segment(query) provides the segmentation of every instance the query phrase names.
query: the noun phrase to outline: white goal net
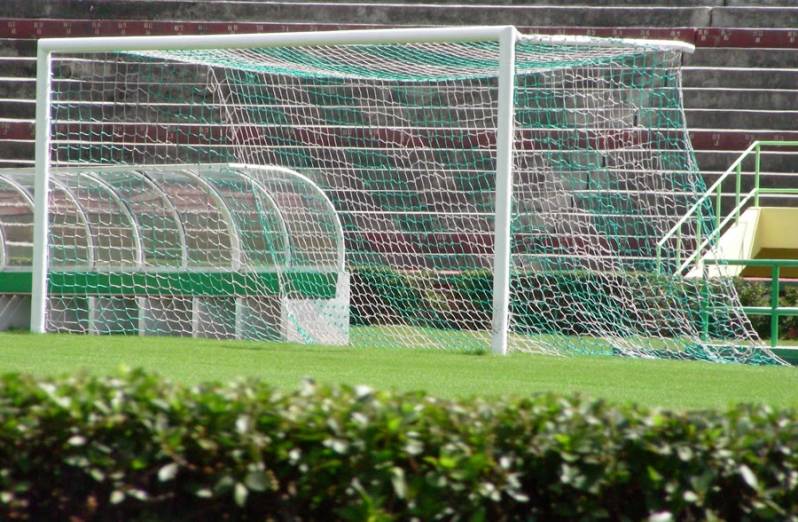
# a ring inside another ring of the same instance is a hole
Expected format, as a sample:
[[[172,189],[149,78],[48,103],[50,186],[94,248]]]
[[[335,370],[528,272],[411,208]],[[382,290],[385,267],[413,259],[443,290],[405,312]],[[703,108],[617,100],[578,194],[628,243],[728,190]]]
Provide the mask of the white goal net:
[[[216,271],[221,278],[278,271],[281,282],[268,288],[277,298],[292,297],[279,314],[296,319],[291,333],[282,325],[282,339],[387,347],[416,346],[484,351],[504,331],[509,350],[554,353],[582,353],[766,362],[773,356],[758,345],[729,280],[687,280],[656,271],[655,245],[705,190],[688,138],[681,101],[680,62],[685,46],[669,43],[518,35],[505,27],[449,30],[388,31],[147,40],[113,49],[120,40],[83,46],[52,43],[49,107],[49,144],[43,156],[51,168],[47,325],[77,309],[75,299],[105,300],[97,313],[104,320],[135,301],[175,306],[165,287],[147,275],[160,272],[178,280]],[[198,312],[190,287],[181,296],[182,307],[159,317],[183,313],[179,333],[240,336],[240,302],[267,298],[262,288],[231,289],[229,296],[208,296]],[[133,284],[137,291],[120,290],[112,305],[90,285],[100,276],[87,276],[80,295],[59,296],[51,279],[73,264],[88,273],[142,272],[118,284]],[[153,226],[139,238],[160,246],[134,248],[132,228],[159,220],[181,222],[183,229]],[[80,220],[60,209],[81,204],[66,197],[68,190],[93,192]],[[283,233],[267,213],[268,205],[288,205]],[[286,171],[307,184],[273,192],[271,184],[290,183],[273,173]],[[503,163],[511,181],[508,204],[502,198]],[[234,174],[214,165],[246,165],[244,177]],[[701,213],[705,232],[713,227],[710,204]],[[154,333],[172,333],[171,328],[153,319]],[[306,332],[307,324],[323,324],[319,335]],[[683,249],[695,243],[686,226]],[[140,214],[138,209],[147,205],[159,208]],[[503,240],[510,262],[502,262]]]

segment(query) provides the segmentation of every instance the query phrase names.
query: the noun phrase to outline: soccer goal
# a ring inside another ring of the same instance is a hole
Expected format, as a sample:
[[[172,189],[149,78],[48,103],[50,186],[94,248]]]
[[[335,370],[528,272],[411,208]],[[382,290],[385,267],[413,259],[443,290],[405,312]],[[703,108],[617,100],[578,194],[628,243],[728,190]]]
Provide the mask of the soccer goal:
[[[150,273],[167,273],[178,281],[217,269],[239,279],[264,272],[266,252],[281,252],[314,262],[279,270],[281,282],[268,291],[294,300],[282,312],[301,340],[307,324],[340,324],[348,344],[559,353],[613,353],[651,357],[693,357],[741,361],[770,356],[760,349],[728,280],[690,281],[657,273],[656,244],[705,190],[685,128],[680,79],[681,56],[693,46],[672,42],[520,34],[514,27],[466,27],[271,34],[65,39],[39,40],[38,63],[32,330],[45,332],[72,305],[55,306],[63,267],[89,254],[73,245],[89,236],[108,261],[91,270],[127,273],[133,260],[141,275],[107,285],[135,286],[134,300],[160,302],[174,292]],[[192,188],[169,185],[161,197],[188,201],[158,211],[180,213],[186,247],[178,247],[177,230],[158,236],[160,242],[191,251],[194,241],[215,252],[196,267],[164,255],[133,254],[130,235],[102,232],[134,217],[143,196],[131,194],[119,204],[97,187],[98,205],[120,207],[101,224],[97,208],[84,208],[86,228],[66,231],[56,210],[62,199],[54,184],[120,184],[116,171],[136,173],[129,183],[141,183],[161,172],[191,172]],[[256,181],[266,190],[275,173],[291,171],[321,191],[340,224],[341,249],[326,249],[338,236],[307,216],[304,191],[284,196],[297,204],[281,240],[291,248],[265,245],[272,220],[258,221],[259,208],[281,203],[279,197],[254,196],[256,182],[215,178],[213,165],[242,165],[247,172],[265,169]],[[199,322],[214,331],[229,331],[217,318],[217,309],[208,307]],[[101,300],[92,284],[81,284],[78,294]],[[231,299],[258,299],[259,290],[248,288]],[[93,313],[102,318],[116,308],[103,302]],[[323,290],[305,295],[309,282],[318,281]],[[223,232],[221,222],[236,224],[238,230]],[[209,210],[221,198],[229,209]],[[177,294],[194,300],[194,287]],[[685,230],[685,249],[696,240]],[[711,227],[710,203],[703,210]]]

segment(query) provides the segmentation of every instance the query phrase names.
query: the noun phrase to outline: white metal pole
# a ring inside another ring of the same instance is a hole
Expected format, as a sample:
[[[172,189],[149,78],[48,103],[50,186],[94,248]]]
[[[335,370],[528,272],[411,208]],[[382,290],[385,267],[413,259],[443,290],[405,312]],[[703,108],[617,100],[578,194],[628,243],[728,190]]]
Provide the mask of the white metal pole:
[[[37,56],[36,113],[35,136],[34,218],[31,316],[31,331],[43,334],[46,330],[47,276],[48,252],[48,202],[50,155],[50,100],[51,52],[39,45]]]
[[[495,202],[494,260],[492,339],[492,352],[506,355],[509,321],[510,275],[510,232],[513,178],[512,174],[513,158],[514,122],[515,52],[515,46],[518,34],[514,27],[507,27],[501,31],[499,39],[499,58],[498,103]]]

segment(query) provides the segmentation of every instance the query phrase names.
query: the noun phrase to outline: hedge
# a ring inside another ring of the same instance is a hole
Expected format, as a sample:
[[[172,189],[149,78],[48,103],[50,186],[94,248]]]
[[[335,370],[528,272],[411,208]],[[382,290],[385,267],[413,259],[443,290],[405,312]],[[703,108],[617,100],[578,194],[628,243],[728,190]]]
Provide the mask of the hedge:
[[[742,306],[770,307],[770,281],[754,281],[737,278],[735,284]],[[798,316],[781,316],[780,321],[780,333],[782,339],[794,339],[798,337]],[[762,339],[770,339],[770,332],[771,317],[766,315],[748,315],[752,325]],[[782,283],[780,289],[780,306],[793,307],[798,306],[798,287]]]
[[[678,413],[551,395],[495,400],[447,401],[417,393],[397,394],[356,387],[333,388],[306,383],[294,392],[278,391],[256,380],[185,387],[137,370],[114,377],[79,376],[41,379],[14,373],[0,377],[0,520],[64,520],[609,520],[798,519],[798,412],[741,405],[728,410]]]
[[[657,331],[658,315],[671,310],[675,303],[683,303],[680,312],[696,331],[701,331],[702,281],[697,279],[679,279],[647,272],[620,272],[597,275],[594,271],[515,271],[509,281],[513,299],[511,311],[516,331],[568,335],[592,335],[602,326],[617,331],[636,331],[647,327],[649,336],[674,336],[673,327],[666,323]],[[414,326],[447,329],[470,328],[487,331],[491,328],[493,273],[488,270],[465,270],[444,275],[427,272],[405,272],[383,267],[354,266],[352,270],[351,322],[353,326],[368,326],[382,324],[386,320]],[[738,320],[725,292],[712,292],[704,306],[710,311],[710,336],[716,339],[734,339],[738,333],[728,327]]]

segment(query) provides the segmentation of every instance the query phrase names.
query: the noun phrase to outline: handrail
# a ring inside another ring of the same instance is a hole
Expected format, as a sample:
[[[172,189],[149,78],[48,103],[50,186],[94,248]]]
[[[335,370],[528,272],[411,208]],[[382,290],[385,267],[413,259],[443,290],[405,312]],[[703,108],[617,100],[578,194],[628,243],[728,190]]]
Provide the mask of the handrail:
[[[733,220],[735,224],[738,222],[743,208],[753,198],[754,206],[759,206],[761,195],[786,194],[798,194],[798,189],[761,188],[761,153],[763,147],[798,147],[798,141],[761,140],[752,142],[731,165],[698,199],[656,244],[656,265],[658,273],[663,273],[663,251],[666,244],[670,241],[676,240],[675,259],[678,265],[673,274],[683,274],[696,260],[700,260],[703,252],[721,233],[724,228]],[[733,173],[735,178],[735,205],[726,217],[722,218],[721,211],[722,185]],[[696,245],[693,252],[682,261],[683,226],[692,219],[696,219],[695,240]],[[746,194],[741,194],[742,164],[753,152],[754,156],[754,188]],[[706,202],[714,196],[715,211],[713,216],[703,216],[699,211]],[[703,221],[712,218],[716,227],[708,234],[704,233]]]
[[[798,268],[798,260],[786,259],[707,259],[706,265],[725,265],[763,267],[771,267],[770,290],[770,306],[763,307],[753,306],[741,307],[745,313],[751,315],[770,315],[770,344],[773,349],[778,346],[779,334],[779,317],[784,316],[798,316],[798,307],[785,307],[779,306],[780,280],[781,268]],[[702,309],[702,314],[709,312]]]

